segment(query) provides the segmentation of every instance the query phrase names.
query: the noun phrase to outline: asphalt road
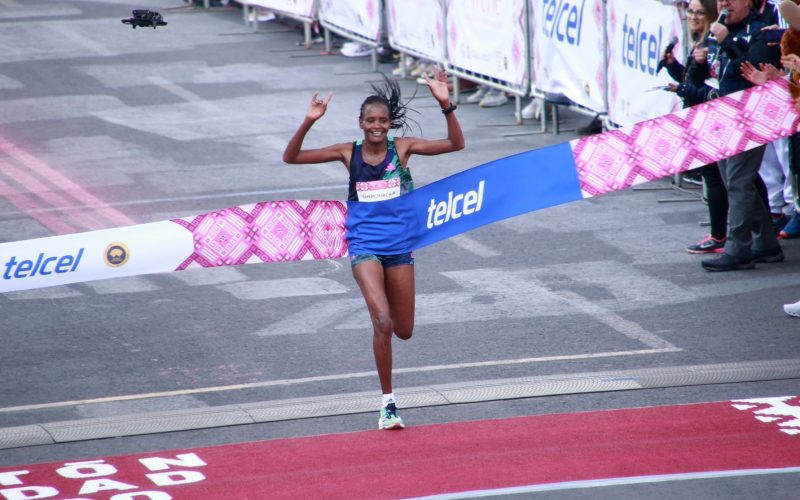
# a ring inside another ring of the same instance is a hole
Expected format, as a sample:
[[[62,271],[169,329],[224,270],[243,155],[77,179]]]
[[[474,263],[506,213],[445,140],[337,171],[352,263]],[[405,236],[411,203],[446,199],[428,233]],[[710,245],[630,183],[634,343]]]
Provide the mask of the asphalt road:
[[[328,115],[314,126],[308,146],[358,139],[357,109],[378,75],[368,59],[322,53],[322,46],[301,48],[302,30],[278,22],[264,23],[257,34],[244,25],[240,11],[230,8],[188,10],[180,0],[116,1],[0,0],[0,181],[10,188],[0,200],[0,243],[114,226],[121,220],[143,223],[193,215],[231,206],[278,199],[345,199],[347,175],[341,165],[287,166],[280,161],[283,147],[301,120],[312,93],[334,91]],[[417,326],[412,341],[395,344],[395,385],[401,399],[404,387],[615,371],[631,371],[722,364],[763,363],[800,358],[800,320],[784,315],[781,305],[800,299],[800,241],[784,241],[785,262],[742,272],[708,274],[684,248],[706,234],[707,211],[697,188],[677,189],[668,178],[647,186],[519,216],[417,251]],[[346,260],[239,266],[71,285],[0,295],[0,428],[296,398],[373,391],[378,399],[368,318]],[[798,378],[775,378],[756,370],[747,380],[686,383],[652,389],[596,391],[408,409],[402,415],[413,424],[799,394]],[[0,450],[0,466],[281,437],[372,429],[377,412]],[[463,104],[456,112],[466,134],[466,150],[445,156],[413,159],[410,167],[419,186],[498,158],[575,138],[574,132],[536,134],[539,123],[514,124],[513,104],[489,109]],[[789,498],[800,482],[796,474],[766,479],[707,480],[702,496],[769,489],[777,498]],[[415,133],[433,139],[445,133],[444,121],[425,87],[406,79],[401,86],[419,112]],[[139,6],[161,11],[168,27],[132,30],[119,22]],[[651,496],[651,487],[614,487],[607,498]],[[660,495],[687,495],[698,485],[653,486]],[[589,118],[564,111],[561,129],[583,126]],[[586,492],[560,492],[545,498],[583,498]],[[391,72],[392,64],[379,64],[379,71]]]

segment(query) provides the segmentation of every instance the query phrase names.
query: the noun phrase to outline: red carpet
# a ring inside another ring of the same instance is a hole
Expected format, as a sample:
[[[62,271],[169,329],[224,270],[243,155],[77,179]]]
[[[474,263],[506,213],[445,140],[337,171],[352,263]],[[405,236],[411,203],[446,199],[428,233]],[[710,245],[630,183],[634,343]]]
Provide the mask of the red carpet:
[[[67,466],[57,463],[0,469],[0,498],[68,498],[165,499],[170,498],[213,499],[334,497],[339,498],[394,498],[580,480],[692,472],[795,467],[800,466],[800,397],[767,399],[747,407],[727,402],[539,416],[413,427],[400,431],[373,431],[258,442],[141,455],[103,458],[101,465]],[[180,454],[185,454],[186,464],[159,464],[146,458],[174,459]],[[32,496],[58,492],[56,496]],[[28,474],[8,474],[26,470]]]

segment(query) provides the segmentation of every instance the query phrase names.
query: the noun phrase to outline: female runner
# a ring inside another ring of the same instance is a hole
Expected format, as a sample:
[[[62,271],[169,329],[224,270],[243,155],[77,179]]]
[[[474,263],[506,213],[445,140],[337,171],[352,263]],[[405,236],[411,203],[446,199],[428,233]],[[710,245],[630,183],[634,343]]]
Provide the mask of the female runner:
[[[415,137],[393,137],[388,134],[393,129],[406,130],[406,106],[401,101],[400,89],[396,81],[386,79],[386,85],[372,85],[374,94],[367,97],[361,106],[358,124],[363,133],[363,139],[312,149],[303,149],[304,138],[314,123],[324,115],[333,96],[331,91],[323,101],[315,92],[303,121],[285,148],[282,161],[291,164],[311,164],[340,161],[349,172],[349,201],[379,201],[399,196],[413,189],[413,183],[408,165],[410,157],[415,154],[430,156],[461,150],[465,145],[462,131],[454,112],[456,106],[450,103],[446,72],[437,67],[432,78],[424,76],[430,91],[440,106],[447,123],[447,138],[432,140]],[[415,300],[414,259],[411,253],[395,255],[378,255],[370,254],[350,255],[352,272],[366,302],[373,327],[373,349],[383,397],[379,423],[379,429],[404,429],[403,420],[397,415],[397,401],[392,390],[392,335],[404,340],[411,339],[414,325]]]

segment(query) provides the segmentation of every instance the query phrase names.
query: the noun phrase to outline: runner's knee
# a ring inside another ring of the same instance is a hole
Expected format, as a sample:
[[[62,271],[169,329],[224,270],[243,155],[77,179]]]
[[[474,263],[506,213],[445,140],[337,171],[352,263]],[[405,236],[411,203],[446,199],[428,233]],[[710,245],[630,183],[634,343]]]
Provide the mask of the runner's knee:
[[[410,328],[403,328],[395,329],[395,335],[402,340],[408,340],[412,337],[413,331],[413,327],[408,327]]]

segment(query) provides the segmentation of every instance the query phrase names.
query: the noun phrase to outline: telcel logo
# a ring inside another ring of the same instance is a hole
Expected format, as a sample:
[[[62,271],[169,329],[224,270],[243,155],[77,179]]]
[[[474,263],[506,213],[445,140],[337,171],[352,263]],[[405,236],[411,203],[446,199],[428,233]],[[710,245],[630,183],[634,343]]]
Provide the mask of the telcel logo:
[[[580,45],[582,28],[583,14],[586,0],[580,1],[580,8],[568,0],[543,0],[542,7],[543,21],[542,26],[543,34],[550,39],[554,38],[560,42],[566,42],[571,45]]]
[[[446,201],[441,201],[437,203],[435,199],[431,199],[431,203],[428,210],[427,228],[431,229],[435,226],[441,225],[452,219],[457,219],[464,215],[469,215],[480,210],[482,205],[485,181],[480,181],[477,190],[469,191],[463,194],[458,194],[454,195],[452,191],[448,192],[448,197]]]
[[[628,20],[628,16],[626,12],[622,26],[622,60],[623,64],[633,69],[638,69],[640,72],[652,75],[656,74],[657,66],[661,56],[662,36],[662,28],[659,27],[657,36],[641,30],[642,19],[639,19],[635,27]]]
[[[48,256],[44,253],[40,253],[36,260],[22,260],[18,261],[16,256],[12,256],[5,264],[5,271],[2,278],[6,280],[32,277],[38,275],[45,276],[54,273],[63,273],[74,272],[78,267],[84,252],[84,248],[80,248],[76,255]]]

